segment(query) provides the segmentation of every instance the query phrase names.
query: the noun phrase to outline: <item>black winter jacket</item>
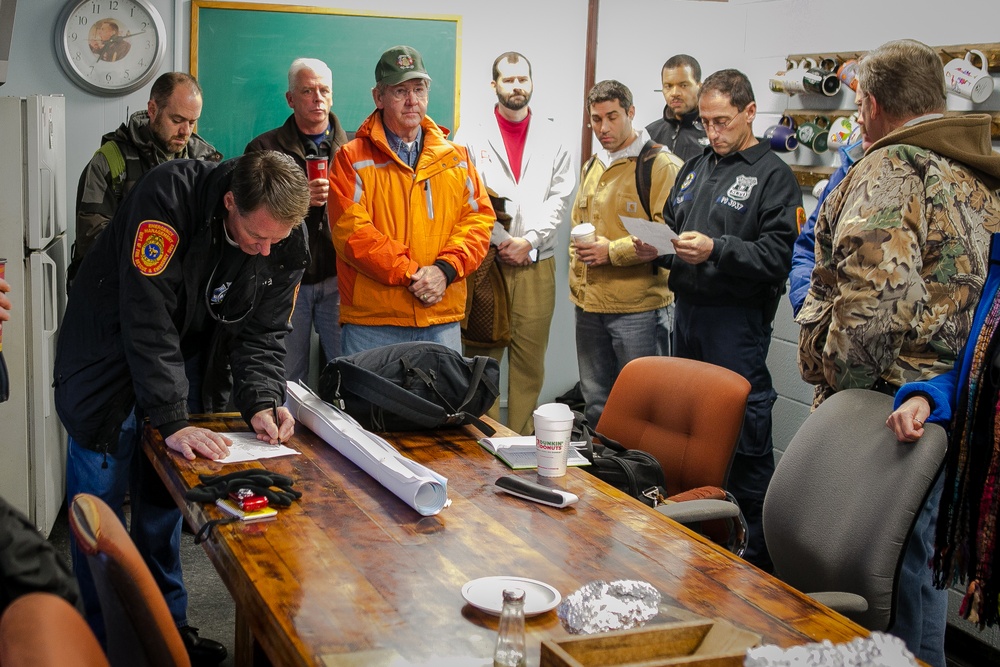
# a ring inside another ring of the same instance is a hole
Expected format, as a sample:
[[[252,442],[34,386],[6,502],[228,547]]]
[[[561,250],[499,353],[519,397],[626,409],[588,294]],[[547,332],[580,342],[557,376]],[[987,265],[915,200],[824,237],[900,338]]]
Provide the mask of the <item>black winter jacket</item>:
[[[336,254],[333,244],[326,205],[311,207],[305,221],[310,241],[310,254],[312,261],[303,278],[302,283],[309,285],[320,282],[329,277],[336,275]],[[306,141],[310,144],[308,148],[313,150],[312,141],[300,134],[297,128],[293,113],[284,124],[257,137],[250,142],[245,149],[246,153],[263,150],[274,150],[291,156],[302,169],[306,170]],[[323,152],[328,158],[328,171],[334,155],[341,146],[347,143],[347,136],[337,116],[332,111],[329,115],[329,135]]]
[[[223,197],[231,182],[235,159],[218,164],[192,160],[174,160],[154,168],[142,177],[84,259],[69,299],[57,346],[55,365],[55,395],[57,411],[68,432],[79,443],[96,451],[113,451],[120,425],[136,405],[154,427],[186,421],[189,384],[181,342],[192,326],[201,326],[204,343],[196,348],[201,353],[202,401],[205,411],[224,410],[228,399],[228,364],[231,368],[235,404],[248,422],[255,412],[284,402],[285,386],[283,377],[284,337],[288,331],[294,292],[309,258],[304,227],[298,225],[287,239],[273,246],[269,256],[247,256],[216,314],[223,322],[208,314],[206,289],[225,245]],[[150,225],[161,225],[159,245],[170,258],[156,260],[143,271],[138,268],[149,248]],[[170,237],[177,239],[171,252]]]

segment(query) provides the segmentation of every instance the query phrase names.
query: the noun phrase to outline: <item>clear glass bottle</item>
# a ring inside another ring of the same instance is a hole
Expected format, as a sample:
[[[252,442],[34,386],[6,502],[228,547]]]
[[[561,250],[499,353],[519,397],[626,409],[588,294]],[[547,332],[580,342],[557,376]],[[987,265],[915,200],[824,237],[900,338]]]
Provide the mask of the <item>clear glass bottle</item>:
[[[524,608],[525,593],[522,589],[514,588],[503,590],[503,603],[499,623],[499,633],[493,661],[494,667],[527,667]]]

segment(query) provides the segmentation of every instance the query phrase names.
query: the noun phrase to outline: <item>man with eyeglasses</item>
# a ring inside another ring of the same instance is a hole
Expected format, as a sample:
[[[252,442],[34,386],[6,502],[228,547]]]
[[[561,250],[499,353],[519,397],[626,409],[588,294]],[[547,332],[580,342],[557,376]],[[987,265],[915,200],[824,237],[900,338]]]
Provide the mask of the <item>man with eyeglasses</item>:
[[[446,140],[447,132],[426,115],[431,81],[418,51],[402,44],[384,51],[376,65],[373,94],[376,110],[363,122],[354,138],[337,153],[331,177],[332,193],[329,202],[341,297],[342,352],[346,355],[394,343],[422,341],[438,343],[462,352],[460,323],[466,310],[466,277],[475,271],[487,253],[495,216],[486,189],[465,148]]]
[[[763,499],[774,468],[770,409],[777,398],[766,363],[774,316],[787,278],[799,219],[805,219],[800,188],[790,168],[752,134],[756,108],[752,87],[744,73],[731,69],[716,72],[704,80],[699,97],[699,113],[712,149],[685,164],[663,209],[664,220],[680,237],[673,242],[676,254],[663,256],[670,271],[669,285],[677,297],[673,355],[708,362],[741,373],[751,384],[745,419],[727,486],[738,501],[750,528],[745,559],[767,571],[771,569],[761,524]],[[647,258],[657,253],[654,247],[637,243],[638,253]]]
[[[621,220],[621,216],[662,222],[661,211],[683,161],[664,147],[654,144],[643,152],[647,142],[644,129],[632,126],[635,112],[631,90],[616,80],[604,80],[592,87],[587,96],[590,125],[602,147],[582,167],[579,187],[571,212],[573,227],[587,223],[594,226],[594,240],[571,243],[569,279],[570,298],[575,307],[576,344],[581,389],[585,403],[585,416],[590,424],[597,425],[613,385],[624,365],[635,358],[657,355],[656,329],[660,314],[674,299],[667,287],[667,273],[650,263],[655,257],[638,258],[633,240]],[[636,176],[643,164],[648,165],[648,201],[643,203]]]
[[[67,498],[86,492],[99,496],[124,520],[122,508],[127,489],[131,500],[131,535],[157,581],[194,664],[217,664],[227,655],[223,645],[200,637],[187,621],[187,593],[182,580],[179,550],[181,514],[154,472],[143,464],[138,435],[119,437],[126,418],[132,414],[139,425],[145,417],[159,431],[167,447],[192,460],[199,456],[214,460],[227,456],[230,442],[224,435],[188,424],[188,413],[224,411],[229,404],[230,370],[233,402],[260,440],[274,444],[291,437],[295,420],[285,407],[284,344],[295,289],[309,260],[301,223],[309,208],[309,190],[302,169],[284,153],[256,152],[221,163],[175,159],[151,170],[140,180],[85,257],[70,296],[57,344],[54,368],[55,407],[70,436],[67,457]],[[87,563],[75,542],[71,541],[75,573],[79,579],[88,621],[103,642],[104,625],[94,584]]]

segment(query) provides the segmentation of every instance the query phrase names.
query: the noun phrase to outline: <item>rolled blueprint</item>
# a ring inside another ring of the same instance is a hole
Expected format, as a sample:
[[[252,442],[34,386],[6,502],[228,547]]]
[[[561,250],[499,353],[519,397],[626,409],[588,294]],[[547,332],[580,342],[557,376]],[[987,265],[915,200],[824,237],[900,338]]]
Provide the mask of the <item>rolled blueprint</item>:
[[[447,493],[447,479],[424,466],[403,456],[386,440],[364,429],[350,416],[341,410],[323,401],[308,388],[290,380],[287,384],[287,406],[296,420],[307,427],[374,478],[387,489],[424,516],[435,515],[449,504]]]

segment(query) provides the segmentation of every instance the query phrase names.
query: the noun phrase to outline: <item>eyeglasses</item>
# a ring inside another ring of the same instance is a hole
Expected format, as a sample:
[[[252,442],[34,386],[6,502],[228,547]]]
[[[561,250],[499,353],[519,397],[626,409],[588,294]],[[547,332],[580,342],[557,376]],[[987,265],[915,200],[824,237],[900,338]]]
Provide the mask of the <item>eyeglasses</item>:
[[[721,132],[729,128],[733,121],[745,112],[745,108],[738,112],[735,116],[726,121],[716,120],[707,120],[702,118],[698,119],[706,131],[713,130]]]
[[[388,89],[387,94],[392,97],[395,101],[400,102],[407,100],[412,93],[419,101],[423,101],[427,99],[429,90],[427,86],[418,86],[410,88],[399,86]]]

